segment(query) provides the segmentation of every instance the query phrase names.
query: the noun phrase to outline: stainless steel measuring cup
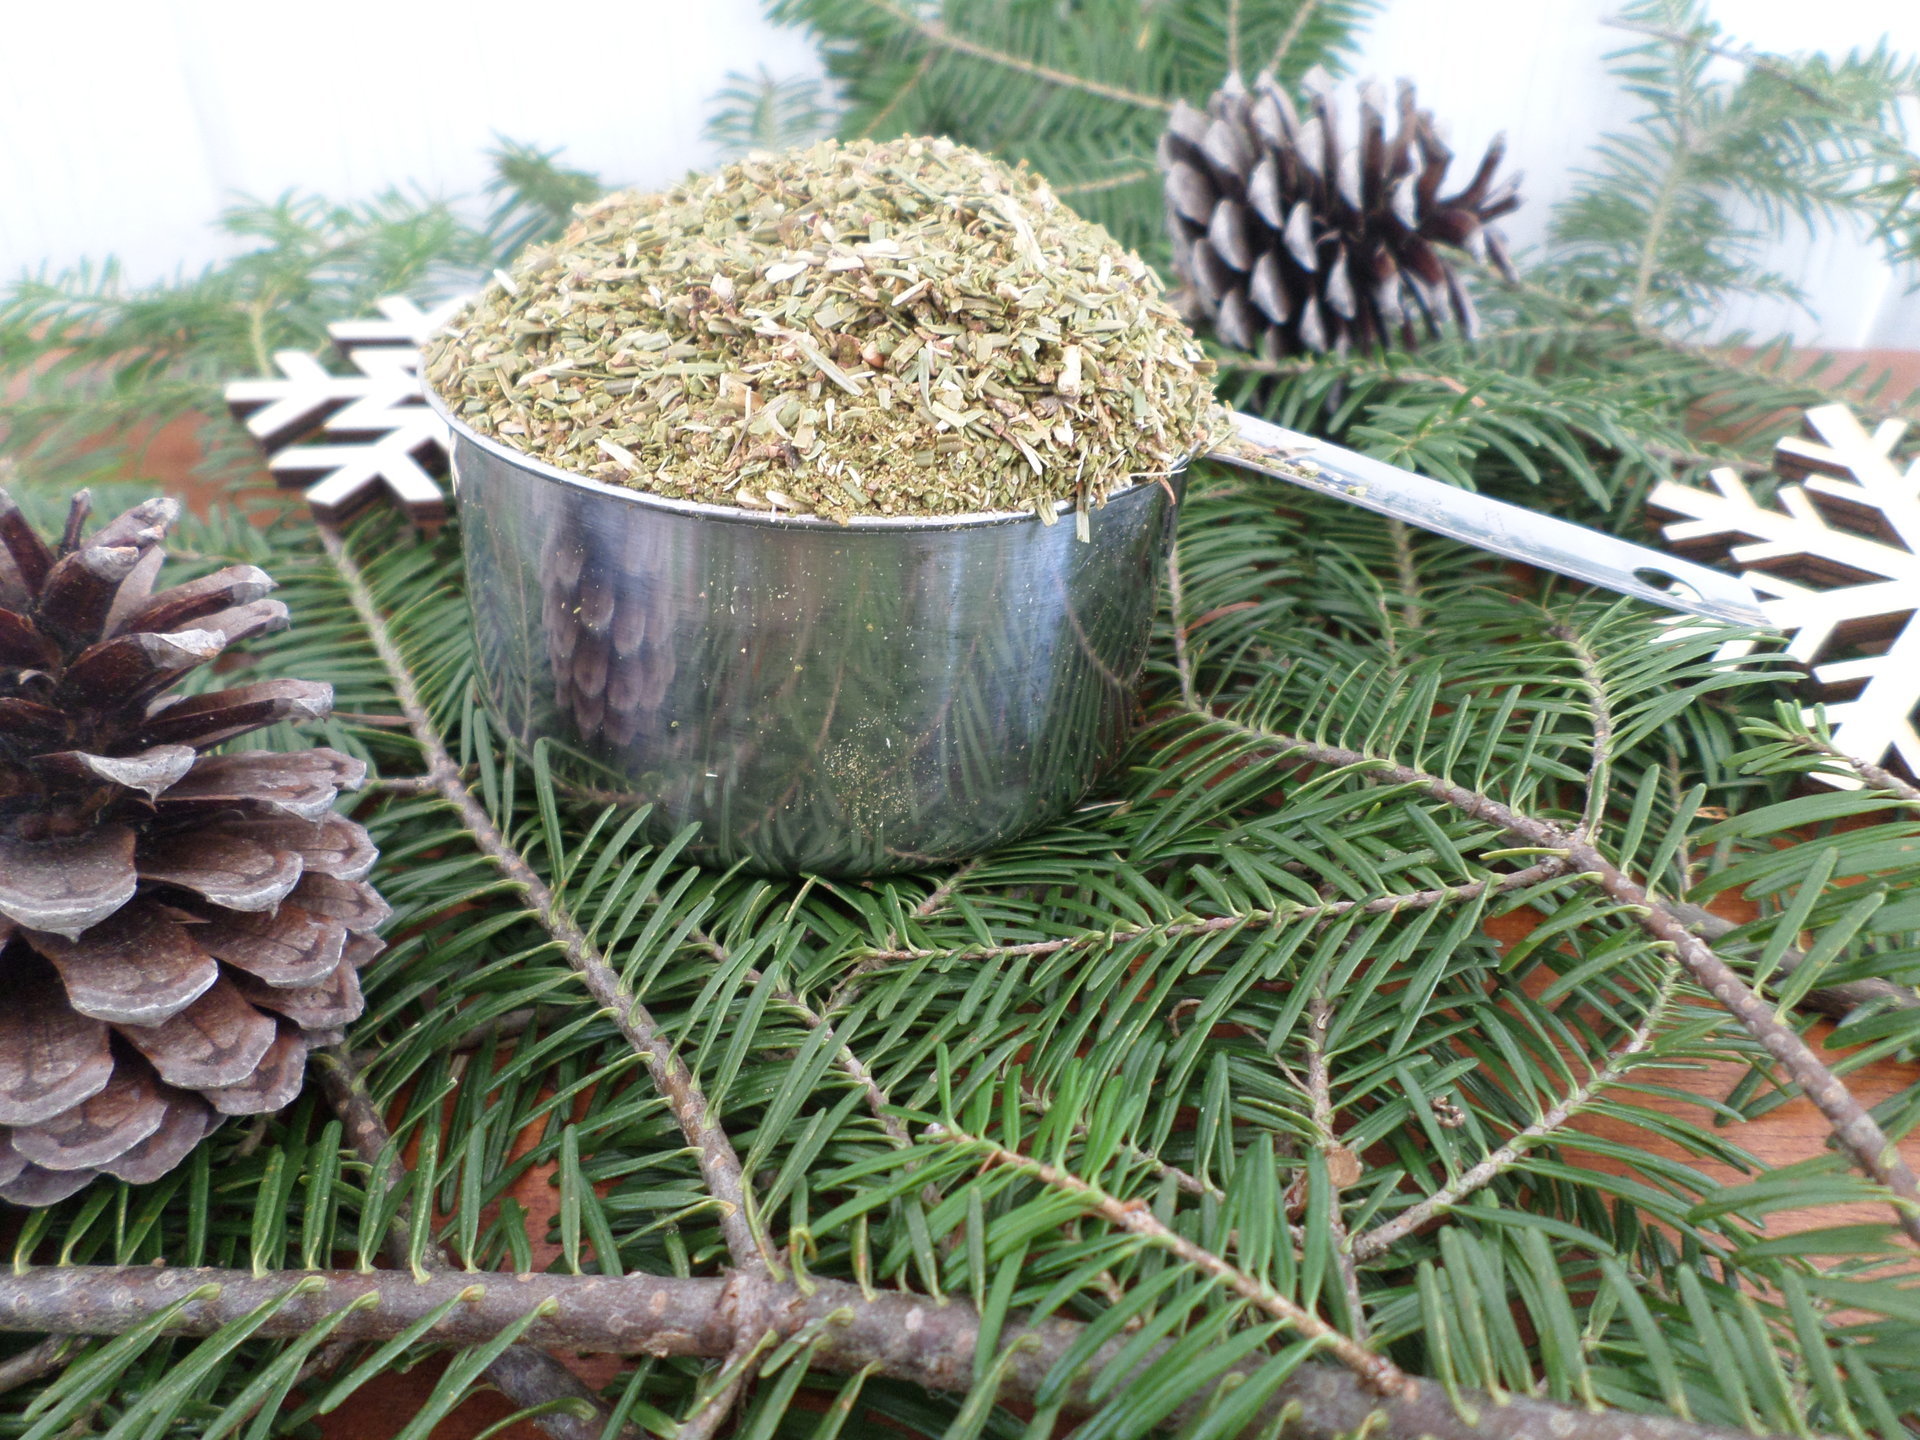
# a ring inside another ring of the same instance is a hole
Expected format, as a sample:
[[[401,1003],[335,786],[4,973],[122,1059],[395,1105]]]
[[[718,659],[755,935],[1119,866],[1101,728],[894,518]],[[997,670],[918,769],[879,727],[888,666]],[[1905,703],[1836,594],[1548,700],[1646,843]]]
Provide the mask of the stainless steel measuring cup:
[[[495,720],[518,745],[548,739],[573,779],[612,798],[652,804],[650,831],[661,840],[697,822],[691,857],[766,872],[860,876],[937,866],[980,853],[1054,818],[1085,794],[1129,730],[1154,611],[1158,566],[1171,542],[1182,479],[1137,485],[1108,499],[1081,542],[1070,514],[1049,526],[1030,513],[834,522],[664,499],[555,468],[471,430],[429,395],[448,426],[482,689]],[[1764,624],[1740,580],[1406,473],[1243,416],[1217,457],[1680,610]]]

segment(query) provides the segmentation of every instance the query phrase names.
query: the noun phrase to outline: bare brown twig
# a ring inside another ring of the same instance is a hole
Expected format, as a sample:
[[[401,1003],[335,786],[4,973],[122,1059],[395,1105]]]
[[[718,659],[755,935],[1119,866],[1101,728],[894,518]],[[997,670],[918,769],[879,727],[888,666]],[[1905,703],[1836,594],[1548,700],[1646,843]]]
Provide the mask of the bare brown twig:
[[[724,1278],[435,1274],[423,1280],[395,1271],[341,1271],[257,1276],[245,1270],[69,1266],[0,1274],[0,1330],[47,1334],[121,1334],[177,1304],[168,1332],[202,1336],[284,1299],[256,1332],[265,1337],[294,1337],[352,1306],[333,1334],[350,1341],[388,1340],[441,1306],[457,1301],[433,1332],[436,1339],[453,1344],[477,1344],[533,1314],[523,1338],[536,1345],[592,1352],[719,1359],[733,1353],[741,1333],[792,1338],[811,1326],[818,1338],[808,1363],[835,1372],[873,1371],[932,1390],[962,1393],[972,1388],[981,1317],[969,1304],[887,1292],[869,1295],[853,1284],[819,1278],[801,1286],[737,1272]],[[1748,1432],[1620,1411],[1599,1412],[1527,1398],[1460,1392],[1477,1415],[1467,1419],[1441,1384],[1409,1377],[1396,1393],[1384,1396],[1342,1367],[1307,1362],[1280,1384],[1253,1423],[1271,1426],[1286,1412],[1289,1440],[1331,1440],[1356,1434],[1438,1440],[1753,1440]],[[1008,1400],[1030,1400],[1086,1328],[1070,1319],[1050,1318],[1036,1324],[1008,1322],[998,1341],[1007,1358],[1000,1394]],[[1075,1373],[1064,1398],[1070,1408],[1085,1408],[1088,1384],[1116,1360],[1130,1336],[1109,1340]],[[1204,1413],[1205,1396],[1175,1410],[1167,1423],[1178,1427]],[[1239,1384],[1255,1367],[1245,1362],[1226,1377]],[[1165,1346],[1140,1357],[1137,1368],[1153,1363]]]
[[[74,1337],[66,1335],[51,1335],[34,1345],[0,1362],[0,1394],[22,1387],[55,1372],[64,1366],[76,1343]]]

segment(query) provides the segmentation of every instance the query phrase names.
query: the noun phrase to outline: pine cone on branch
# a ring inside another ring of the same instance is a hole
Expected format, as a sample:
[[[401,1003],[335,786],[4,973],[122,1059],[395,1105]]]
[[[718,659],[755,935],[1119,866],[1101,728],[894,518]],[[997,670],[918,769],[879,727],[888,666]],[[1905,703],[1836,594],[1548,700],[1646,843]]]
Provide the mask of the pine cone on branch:
[[[1442,196],[1441,186],[1452,155],[1406,81],[1399,84],[1395,128],[1389,137],[1378,92],[1362,86],[1356,122],[1349,125],[1325,83],[1313,84],[1305,119],[1271,74],[1261,74],[1250,91],[1234,76],[1211,97],[1204,112],[1179,102],[1159,149],[1175,263],[1190,321],[1211,324],[1224,344],[1272,359],[1303,353],[1418,346],[1420,330],[1439,339],[1451,317],[1469,339],[1478,331],[1471,295],[1444,249],[1466,250],[1512,275],[1504,242],[1489,222],[1518,208],[1518,175],[1494,182],[1505,140],[1496,136],[1466,188]]]
[[[299,1092],[308,1044],[330,1042],[363,1008],[356,970],[383,947],[371,933],[390,912],[366,880],[377,854],[364,828],[332,811],[339,790],[361,784],[365,765],[330,749],[207,755],[210,746],[281,720],[319,718],[331,708],[331,686],[275,679],[185,697],[169,693],[186,675],[245,638],[286,627],[287,613],[264,570],[240,564],[163,591],[153,589],[177,503],[150,499],[82,538],[90,507],[85,491],[75,497],[61,538],[49,546],[0,490],[0,1199],[49,1205],[102,1172],[139,1183],[164,1175],[225,1117],[278,1110]]]

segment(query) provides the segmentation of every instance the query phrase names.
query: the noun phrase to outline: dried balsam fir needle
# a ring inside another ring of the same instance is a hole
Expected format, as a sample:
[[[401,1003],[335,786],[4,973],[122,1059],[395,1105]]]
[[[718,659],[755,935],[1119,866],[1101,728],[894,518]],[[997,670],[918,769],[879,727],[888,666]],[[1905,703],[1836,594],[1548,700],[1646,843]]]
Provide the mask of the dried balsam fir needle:
[[[664,496],[786,515],[923,516],[1035,510],[1051,523],[1121,489],[1162,479],[1216,434],[1209,365],[1147,266],[1061,202],[1038,177],[942,139],[821,145],[749,159],[661,194],[616,194],[583,209],[560,242],[528,253],[481,293],[429,353],[428,381],[468,426],[557,467]]]

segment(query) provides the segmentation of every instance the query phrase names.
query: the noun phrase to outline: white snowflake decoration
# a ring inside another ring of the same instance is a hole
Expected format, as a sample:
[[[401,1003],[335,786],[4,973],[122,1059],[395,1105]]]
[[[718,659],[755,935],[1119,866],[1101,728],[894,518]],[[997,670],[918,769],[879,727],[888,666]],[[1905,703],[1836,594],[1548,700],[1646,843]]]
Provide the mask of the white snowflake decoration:
[[[1663,531],[1681,553],[1721,552],[1741,566],[1770,621],[1790,638],[1786,653],[1810,669],[1836,746],[1856,759],[1875,765],[1895,756],[1910,773],[1920,774],[1920,541],[1920,458],[1903,470],[1892,457],[1906,426],[1891,420],[1868,432],[1845,405],[1829,405],[1806,412],[1811,439],[1783,438],[1776,448],[1776,470],[1801,483],[1781,486],[1774,507],[1760,504],[1732,468],[1712,471],[1713,491],[1667,482],[1655,487],[1648,504],[1671,519]]]
[[[386,490],[416,520],[431,524],[446,517],[446,495],[429,467],[440,468],[447,449],[446,427],[422,401],[419,348],[465,300],[460,296],[425,312],[403,296],[378,301],[380,319],[339,321],[328,330],[353,372],[339,375],[305,352],[289,350],[274,354],[280,377],[235,381],[226,388],[227,404],[268,454],[268,469],[282,485],[300,485],[317,516],[335,520]]]

